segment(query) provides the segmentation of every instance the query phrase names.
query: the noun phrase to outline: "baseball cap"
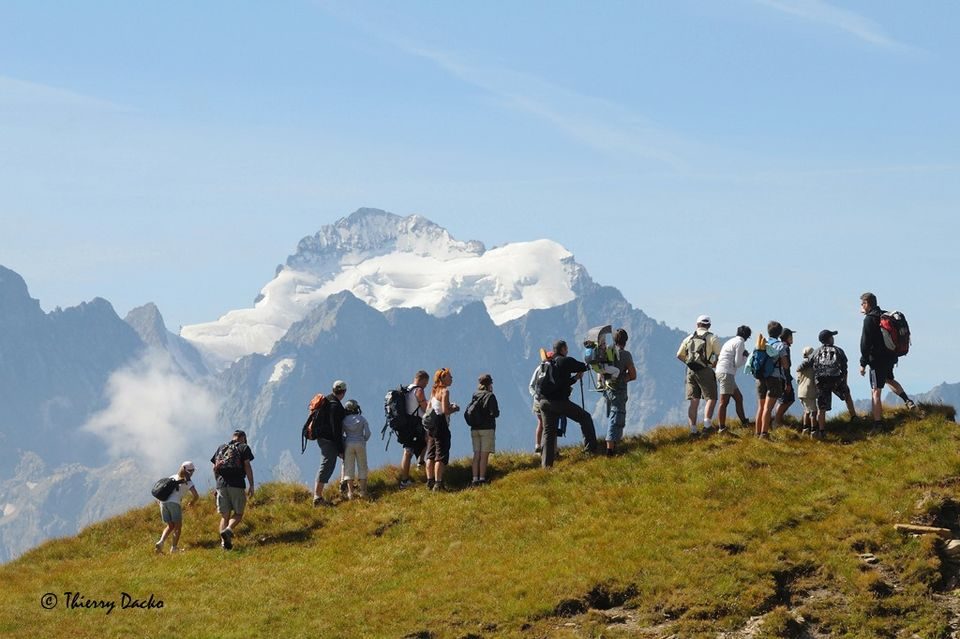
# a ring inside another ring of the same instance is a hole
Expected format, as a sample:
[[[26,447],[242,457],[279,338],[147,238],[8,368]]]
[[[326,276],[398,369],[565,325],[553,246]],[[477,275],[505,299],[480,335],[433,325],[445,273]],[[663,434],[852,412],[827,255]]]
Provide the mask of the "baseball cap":
[[[233,433],[233,437],[240,436],[246,438],[246,433],[242,430],[237,429]]]
[[[709,316],[707,315],[701,315],[697,318],[696,323],[699,324],[707,324],[707,325],[711,324],[711,320]]]
[[[333,385],[332,390],[336,393],[342,392],[346,392],[347,388],[347,383],[341,380],[336,380]]]
[[[830,337],[838,334],[838,331],[833,331],[825,329],[820,331],[818,338],[821,343],[827,343]]]
[[[193,472],[195,471],[195,467],[192,461],[186,461],[184,462],[183,462],[182,466],[185,470],[189,472]]]
[[[781,340],[786,339],[793,336],[796,332],[791,329],[785,327],[782,331],[781,336]]]

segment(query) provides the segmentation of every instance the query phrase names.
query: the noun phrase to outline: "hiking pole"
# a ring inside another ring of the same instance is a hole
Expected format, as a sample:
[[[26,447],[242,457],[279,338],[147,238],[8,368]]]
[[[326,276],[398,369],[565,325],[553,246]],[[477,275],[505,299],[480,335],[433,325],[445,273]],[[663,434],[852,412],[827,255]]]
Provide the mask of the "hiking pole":
[[[581,400],[581,406],[584,411],[585,409],[585,402],[584,398],[583,381],[582,377],[581,375],[579,382],[580,380]]]

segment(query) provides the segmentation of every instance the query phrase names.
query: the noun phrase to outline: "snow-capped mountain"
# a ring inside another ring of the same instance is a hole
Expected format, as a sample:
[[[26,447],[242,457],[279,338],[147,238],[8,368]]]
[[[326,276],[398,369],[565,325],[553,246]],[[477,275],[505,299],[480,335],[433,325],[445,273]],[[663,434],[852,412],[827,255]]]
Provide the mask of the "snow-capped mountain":
[[[218,364],[224,365],[250,353],[266,354],[293,324],[303,319],[316,305],[332,295],[346,290],[380,312],[396,308],[420,308],[437,317],[445,317],[476,301],[482,302],[491,318],[498,326],[536,309],[552,308],[571,301],[588,277],[565,248],[550,240],[513,243],[487,250],[481,242],[456,240],[443,228],[420,216],[401,217],[378,209],[361,209],[299,242],[296,253],[277,269],[276,277],[264,287],[251,308],[230,311],[216,321],[183,327],[181,335]]]

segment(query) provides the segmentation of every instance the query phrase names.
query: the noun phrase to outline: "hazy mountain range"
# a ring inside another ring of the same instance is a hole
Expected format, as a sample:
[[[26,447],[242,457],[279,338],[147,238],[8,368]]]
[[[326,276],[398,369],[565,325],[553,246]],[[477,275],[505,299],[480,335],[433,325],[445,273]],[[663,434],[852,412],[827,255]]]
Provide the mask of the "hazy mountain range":
[[[158,308],[148,303],[120,318],[108,302],[99,298],[74,308],[44,313],[19,274],[0,266],[0,557],[5,561],[49,537],[70,534],[87,523],[150,501],[149,486],[188,457],[200,465],[199,487],[211,485],[205,461],[235,427],[247,430],[256,458],[254,466],[258,482],[279,479],[312,482],[318,460],[315,445],[300,455],[300,430],[310,397],[341,378],[349,384],[348,396],[360,402],[375,434],[367,447],[372,466],[399,460],[396,443],[386,453],[379,438],[386,390],[411,381],[414,371],[450,367],[454,374],[453,400],[466,406],[480,373],[491,372],[502,412],[496,440],[499,449],[532,449],[534,423],[527,386],[540,349],[563,337],[574,355],[581,355],[580,341],[589,327],[608,323],[627,329],[639,379],[630,385],[628,433],[684,420],[683,367],[675,360],[676,347],[687,331],[670,328],[631,306],[615,288],[598,285],[565,248],[547,239],[487,249],[480,242],[456,240],[444,229],[419,216],[401,217],[373,209],[362,209],[302,240],[248,308],[229,311],[216,321],[184,327],[179,337],[167,331]],[[467,426],[456,416],[453,423],[453,455],[469,453]],[[588,387],[583,396],[603,435],[604,405]],[[960,394],[958,383],[933,390],[949,403]],[[566,441],[580,439],[575,425]],[[748,391],[750,415],[756,405]]]

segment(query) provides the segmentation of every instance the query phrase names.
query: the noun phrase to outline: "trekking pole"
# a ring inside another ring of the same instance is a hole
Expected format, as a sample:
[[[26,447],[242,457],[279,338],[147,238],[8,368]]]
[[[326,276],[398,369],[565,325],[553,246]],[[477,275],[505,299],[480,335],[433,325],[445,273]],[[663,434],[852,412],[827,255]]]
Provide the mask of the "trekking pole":
[[[581,406],[584,411],[585,409],[585,402],[584,397],[583,382],[582,375],[580,379],[581,401]]]

